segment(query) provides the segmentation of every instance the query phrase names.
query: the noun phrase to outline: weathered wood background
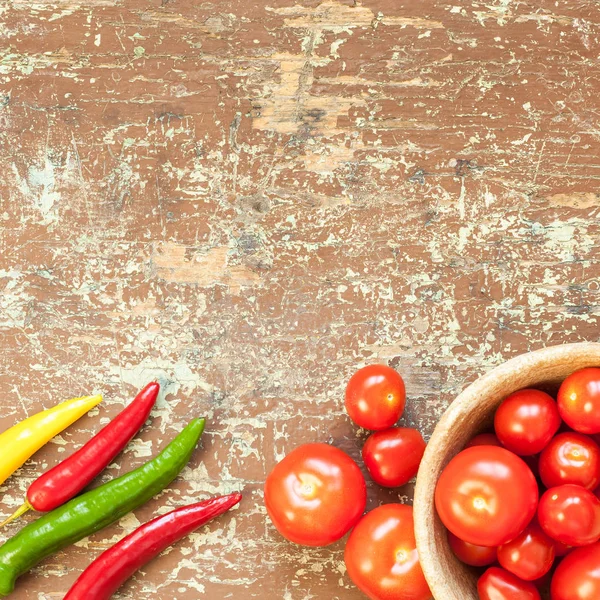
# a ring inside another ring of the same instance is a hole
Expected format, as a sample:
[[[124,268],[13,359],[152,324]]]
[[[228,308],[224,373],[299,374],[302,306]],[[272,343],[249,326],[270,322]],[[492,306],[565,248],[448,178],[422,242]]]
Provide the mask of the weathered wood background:
[[[114,526],[44,562],[19,583],[14,599],[59,599],[93,556],[153,514],[218,492],[245,490],[242,508],[179,544],[124,587],[118,599],[169,599],[360,600],[344,571],[342,544],[323,550],[300,549],[284,542],[266,519],[261,488],[267,472],[286,451],[305,441],[328,440],[359,457],[362,438],[343,413],[344,382],[359,365],[380,360],[395,366],[406,378],[409,402],[405,420],[430,434],[443,409],[468,382],[510,356],[547,345],[599,338],[600,254],[600,8],[595,0],[455,2],[227,0],[212,3],[188,0],[3,0],[0,11],[0,428],[65,398],[98,390],[106,395],[104,406],[51,443],[0,489],[0,514],[14,510],[31,480],[86,439],[153,377],[163,381],[165,390],[151,423],[109,471],[110,478],[153,456],[194,414],[210,419],[202,448],[169,491]],[[412,485],[395,493],[370,488],[370,503],[411,497]]]

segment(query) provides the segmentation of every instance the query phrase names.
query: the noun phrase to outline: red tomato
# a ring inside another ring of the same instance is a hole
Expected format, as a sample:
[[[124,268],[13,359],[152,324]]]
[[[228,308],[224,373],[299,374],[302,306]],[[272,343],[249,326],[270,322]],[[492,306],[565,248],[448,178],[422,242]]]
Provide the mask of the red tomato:
[[[583,434],[567,432],[557,435],[543,451],[540,457],[539,470],[542,481],[547,488],[555,487],[565,484],[576,484],[591,490],[595,488],[600,482],[600,448],[593,439]]]
[[[495,567],[490,567],[480,578],[478,582],[478,591],[480,600],[542,600],[536,587],[533,583],[523,581],[511,573],[503,569]]]
[[[491,565],[497,560],[497,549],[494,547],[487,547],[470,544],[462,540],[450,532],[448,532],[448,539],[450,547],[459,560],[464,563],[471,566],[480,567]]]
[[[294,450],[275,466],[265,482],[265,502],[268,513],[275,526],[284,537],[293,542],[309,546],[324,546],[339,540],[358,522],[366,507],[366,486],[364,478],[357,464],[347,455],[337,448],[326,444],[306,444]]]
[[[425,443],[421,435],[417,430],[409,428],[390,428],[390,429],[373,433],[367,440],[363,448],[362,454],[365,465],[373,480],[381,486],[390,487],[397,487],[405,484],[416,475],[426,447]]]
[[[534,520],[519,536],[498,548],[498,561],[502,567],[525,581],[533,581],[541,578],[550,571],[554,561],[555,549],[553,540],[544,533],[539,525]]]
[[[404,411],[405,403],[405,387],[402,377],[393,369],[385,365],[377,364],[364,367],[355,373],[351,378],[346,389],[345,401],[346,409],[351,419],[359,426],[371,430],[380,430],[392,427],[398,420]]]
[[[598,600],[600,596],[600,544],[596,544],[579,548],[570,553],[560,564],[554,574],[551,585],[551,600]]]
[[[574,373],[565,379],[560,387],[557,398],[558,406],[561,416],[568,426],[581,433],[590,434],[600,433],[600,368],[585,368]]]
[[[499,407],[496,413],[494,422],[496,434],[503,445],[509,450],[519,455],[532,455],[541,452],[559,429],[561,421],[557,405],[551,396],[541,391],[533,389],[523,389],[508,396]]]
[[[367,514],[352,531],[345,548],[345,561],[349,576],[356,585],[361,590],[372,600],[430,600],[431,594],[420,565],[414,534],[413,507],[397,504],[388,504],[379,507]]]
[[[552,488],[546,491],[539,502],[538,515],[539,522],[544,532],[552,538],[567,545],[574,546],[580,546],[594,543],[600,539],[600,501],[593,493],[580,486],[569,484]]]
[[[511,540],[523,531],[535,514],[538,501],[538,487],[532,472],[520,458],[503,448],[491,446],[476,446],[462,451],[452,459],[440,476],[435,492],[435,502],[438,513],[445,527],[461,539],[473,544],[483,546],[498,546]]]
[[[473,438],[466,444],[465,449],[476,446],[485,445],[498,446],[502,446],[496,435],[492,433],[484,433],[477,435]]]

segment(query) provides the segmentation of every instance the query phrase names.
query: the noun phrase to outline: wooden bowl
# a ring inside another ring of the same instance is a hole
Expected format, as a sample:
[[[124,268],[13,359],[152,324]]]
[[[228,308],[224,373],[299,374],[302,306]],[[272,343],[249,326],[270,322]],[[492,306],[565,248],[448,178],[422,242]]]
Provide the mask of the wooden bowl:
[[[458,561],[451,550],[447,541],[447,532],[436,514],[434,503],[434,493],[437,481],[443,469],[473,436],[492,425],[494,412],[504,398],[521,388],[534,387],[552,393],[556,392],[562,380],[575,371],[588,366],[600,366],[600,343],[580,343],[551,347],[522,355],[508,361],[480,378],[462,392],[450,406],[438,424],[430,440],[418,473],[414,501],[415,533],[421,564],[435,600],[478,600],[476,585],[478,576],[475,571]]]

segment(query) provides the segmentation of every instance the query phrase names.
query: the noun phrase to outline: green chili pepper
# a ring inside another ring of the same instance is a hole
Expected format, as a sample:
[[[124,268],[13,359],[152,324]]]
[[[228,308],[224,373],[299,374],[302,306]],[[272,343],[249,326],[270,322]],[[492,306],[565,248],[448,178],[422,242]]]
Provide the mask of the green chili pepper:
[[[187,463],[204,429],[205,419],[195,419],[155,458],[137,469],[75,498],[31,523],[0,547],[0,596],[5,596],[13,592],[16,579],[44,558],[109,525],[147,501],[166,487],[179,473]]]

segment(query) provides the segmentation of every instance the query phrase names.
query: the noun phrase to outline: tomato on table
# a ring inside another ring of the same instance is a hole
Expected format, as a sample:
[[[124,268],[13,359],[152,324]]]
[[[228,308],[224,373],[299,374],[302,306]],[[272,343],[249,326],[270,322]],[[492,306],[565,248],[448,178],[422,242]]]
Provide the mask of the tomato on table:
[[[576,549],[563,559],[554,574],[551,585],[551,600],[598,600],[600,596],[600,543],[590,545]]]
[[[557,398],[558,407],[562,418],[569,427],[578,432],[588,434],[595,434],[600,433],[600,368],[592,367],[579,370],[567,377],[560,386]]]
[[[365,516],[353,530],[346,545],[344,559],[350,577],[356,586],[372,600],[430,600],[431,594],[420,565],[414,534],[413,509],[409,506],[398,504],[388,504],[376,508]]]
[[[512,540],[498,548],[497,552],[499,564],[505,569],[525,581],[534,581],[540,579],[549,572],[553,564],[555,556],[555,548],[553,540],[547,536],[535,520],[521,533]]]
[[[502,446],[498,438],[495,434],[491,433],[483,433],[475,436],[465,445],[465,449],[476,446],[485,445],[498,446]]]
[[[381,430],[393,427],[403,413],[406,399],[404,382],[401,376],[393,369],[386,365],[376,364],[367,366],[357,371],[350,379],[346,389],[345,400],[346,409],[351,419],[359,426],[369,430]]]
[[[364,444],[362,452],[363,460],[370,475],[375,482],[384,487],[398,487],[405,484],[416,475],[422,458],[425,451],[426,445],[420,433],[416,429],[396,427],[373,433]]]
[[[478,567],[488,566],[497,561],[497,549],[493,547],[478,546],[464,541],[457,537],[452,532],[448,531],[448,541],[452,550],[459,560],[464,563],[471,566]]]
[[[538,487],[535,477],[521,458],[503,448],[491,446],[476,446],[462,451],[451,460],[440,476],[435,492],[435,503],[437,511],[446,528],[464,541],[481,546],[498,546],[512,540],[524,530],[535,514],[538,501]]]
[[[553,438],[541,454],[539,464],[539,470],[542,481],[547,488],[555,487],[565,484],[576,484],[591,490],[595,489],[600,482],[600,447],[591,437],[575,432],[568,432],[560,434]]]
[[[557,404],[551,396],[539,390],[533,389],[523,389],[512,394],[505,399],[496,411],[494,422],[495,431],[497,436],[504,447],[518,455],[526,456],[536,454],[542,451],[559,429],[561,421]]]
[[[540,594],[534,583],[523,581],[513,574],[503,569],[495,567],[491,567],[482,575],[478,581],[478,591],[480,600],[541,600]]]
[[[290,541],[307,546],[326,546],[340,539],[358,522],[366,507],[366,486],[364,478],[357,464],[344,452],[330,445],[317,443],[303,445],[294,450],[275,466],[265,482],[265,502],[268,514],[279,532]]]
[[[545,533],[552,538],[564,544],[571,546],[580,546],[594,543],[600,539],[600,500],[591,492],[580,486],[568,484],[549,489],[545,492],[540,500],[538,510],[538,520]]]

